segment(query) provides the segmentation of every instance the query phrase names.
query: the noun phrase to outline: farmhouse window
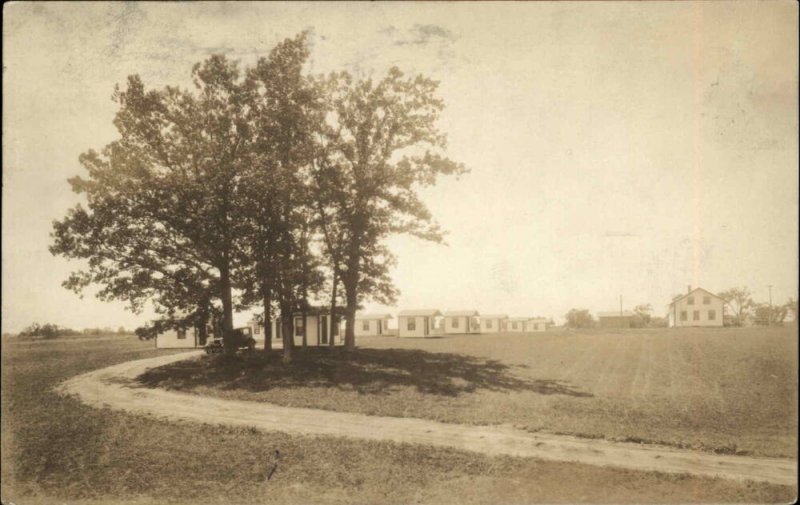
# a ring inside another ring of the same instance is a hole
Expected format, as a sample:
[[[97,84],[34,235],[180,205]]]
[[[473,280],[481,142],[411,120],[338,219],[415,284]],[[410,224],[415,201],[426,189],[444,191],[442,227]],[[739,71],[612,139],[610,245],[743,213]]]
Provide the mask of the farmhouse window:
[[[295,335],[296,336],[302,336],[303,334],[303,318],[301,317],[296,317],[294,321]]]
[[[680,317],[681,321],[686,321],[688,320],[687,311],[681,311],[681,313]]]
[[[688,296],[687,304],[690,305],[694,305],[694,298],[695,297],[691,296],[689,298]]]
[[[693,312],[693,320],[695,321],[699,321],[700,319],[700,311],[696,310],[694,311]]]
[[[362,324],[362,330],[365,331],[369,331],[369,323],[368,321],[364,321]]]
[[[407,322],[407,329],[410,331],[414,331],[416,330],[416,326],[415,322],[416,322],[414,318],[410,318]]]
[[[703,304],[706,305],[710,304],[711,302],[711,297],[709,296],[704,296],[703,299]]]
[[[451,327],[454,328],[458,328],[459,324],[459,319],[457,318],[452,318],[451,323]]]
[[[714,320],[716,319],[716,315],[715,310],[709,310],[708,313],[708,320]]]
[[[177,330],[177,339],[186,339],[186,330],[184,329],[179,329],[181,330]]]

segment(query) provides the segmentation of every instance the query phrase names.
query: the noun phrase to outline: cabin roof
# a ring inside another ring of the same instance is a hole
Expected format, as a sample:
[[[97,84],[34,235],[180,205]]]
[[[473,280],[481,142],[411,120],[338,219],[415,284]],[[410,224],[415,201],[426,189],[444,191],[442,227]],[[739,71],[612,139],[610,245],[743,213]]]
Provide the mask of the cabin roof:
[[[387,319],[387,318],[391,319],[394,317],[388,313],[366,313],[364,314],[357,314],[355,319],[362,320],[376,320]]]
[[[408,310],[400,311],[398,315],[401,317],[405,317],[428,316],[428,317],[441,316],[442,315],[440,311],[436,309],[417,309],[413,310]]]
[[[443,313],[444,317],[470,317],[479,316],[478,311],[472,310],[465,311],[447,311]]]

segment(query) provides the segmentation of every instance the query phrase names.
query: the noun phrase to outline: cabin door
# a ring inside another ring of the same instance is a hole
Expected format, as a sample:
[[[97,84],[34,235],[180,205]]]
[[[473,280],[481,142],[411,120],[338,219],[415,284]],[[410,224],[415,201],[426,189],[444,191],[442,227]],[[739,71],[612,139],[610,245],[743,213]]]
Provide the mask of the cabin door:
[[[424,334],[426,337],[429,333],[429,319],[428,317],[424,317]]]
[[[328,326],[327,322],[328,320],[327,316],[320,316],[320,326],[321,324],[320,332],[321,338],[320,340],[322,344],[328,344]]]

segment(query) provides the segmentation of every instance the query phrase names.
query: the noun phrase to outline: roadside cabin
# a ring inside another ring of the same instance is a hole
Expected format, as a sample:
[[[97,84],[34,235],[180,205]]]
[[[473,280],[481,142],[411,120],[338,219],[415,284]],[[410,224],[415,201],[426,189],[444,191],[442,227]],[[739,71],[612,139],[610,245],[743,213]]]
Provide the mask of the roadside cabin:
[[[506,331],[506,327],[508,319],[508,316],[504,314],[484,315],[480,317],[480,327],[482,333],[493,333]]]
[[[390,314],[386,313],[381,313],[379,314],[356,314],[354,330],[355,337],[366,336],[384,336],[388,335],[388,321],[394,317]]]
[[[448,311],[443,314],[443,321],[444,325],[443,332],[448,335],[457,334],[475,334],[480,333],[480,327],[479,312],[472,310],[467,311]]]
[[[428,337],[440,334],[437,330],[439,327],[438,321],[442,315],[440,311],[435,309],[423,309],[419,310],[411,310],[401,311],[398,316],[398,333],[400,337]]]
[[[202,347],[196,328],[190,328],[181,330],[169,329],[157,334],[155,338],[155,347],[159,349],[170,349],[193,348]]]
[[[307,332],[306,339],[308,346],[329,345],[329,338],[333,338],[335,343],[341,343],[343,336],[340,331],[339,325],[331,326],[330,309],[321,307],[310,307],[306,313]],[[295,311],[293,315],[293,328],[295,345],[300,345],[302,341],[304,322],[302,311]],[[253,338],[260,343],[264,343],[263,325],[254,319],[247,324],[251,327]],[[282,330],[279,318],[275,317],[270,322],[273,342],[282,342]],[[339,321],[343,321],[343,315],[339,314]]]
[[[517,332],[521,333],[526,331],[527,327],[527,323],[530,318],[519,317],[509,318],[507,322],[507,332]]]
[[[541,332],[546,331],[547,327],[548,319],[544,318],[530,318],[526,323],[526,332]]]
[[[616,310],[618,311],[598,312],[598,324],[600,328],[629,328],[633,327],[633,322],[635,315],[632,311],[624,310]]]
[[[702,288],[697,288],[693,290],[689,287],[686,294],[675,298],[669,305],[668,322],[668,327],[723,327],[723,322],[725,299]]]

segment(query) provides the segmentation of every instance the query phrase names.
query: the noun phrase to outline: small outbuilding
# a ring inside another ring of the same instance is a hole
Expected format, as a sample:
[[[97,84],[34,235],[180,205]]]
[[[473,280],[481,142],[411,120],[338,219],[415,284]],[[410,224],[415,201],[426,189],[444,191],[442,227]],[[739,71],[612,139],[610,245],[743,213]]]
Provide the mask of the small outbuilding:
[[[630,328],[633,326],[633,322],[635,315],[633,312],[626,310],[616,310],[618,311],[598,312],[598,323],[600,328]]]
[[[475,334],[480,333],[480,327],[479,312],[472,310],[467,311],[448,311],[443,314],[443,318],[444,326],[443,330],[445,334]]]
[[[442,315],[440,311],[435,309],[422,309],[418,310],[409,310],[401,311],[398,316],[398,335],[401,337],[429,337],[438,334],[438,320]]]
[[[506,331],[506,327],[508,319],[508,316],[504,314],[491,314],[489,315],[484,315],[480,316],[480,331],[483,333],[493,333]]]
[[[384,313],[379,314],[357,314],[355,320],[354,333],[356,337],[363,336],[382,336],[387,335],[388,325],[389,320],[393,318],[392,314]]]

